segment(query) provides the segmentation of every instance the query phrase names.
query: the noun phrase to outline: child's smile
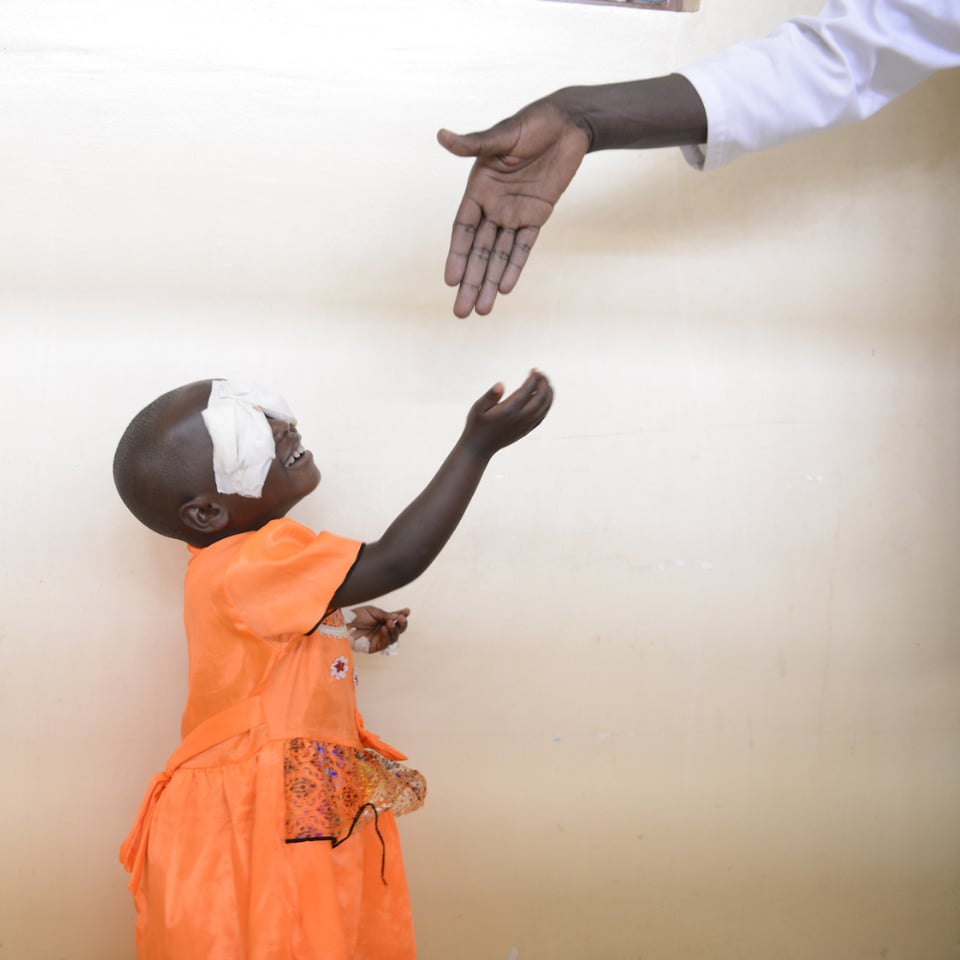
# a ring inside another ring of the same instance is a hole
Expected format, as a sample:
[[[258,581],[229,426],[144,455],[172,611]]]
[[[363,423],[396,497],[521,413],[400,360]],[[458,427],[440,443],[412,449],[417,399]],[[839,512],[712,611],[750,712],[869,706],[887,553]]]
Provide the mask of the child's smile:
[[[281,420],[268,417],[268,421],[273,433],[276,452],[276,460],[285,470],[302,469],[313,463],[313,453],[303,446],[302,438],[294,425]]]
[[[290,468],[302,458],[305,457],[312,457],[311,453],[303,448],[302,444],[298,444],[296,448],[283,462],[286,468]]]
[[[312,452],[304,448],[300,434],[292,429],[276,440],[277,457],[286,470],[297,466],[304,465],[308,462],[312,462],[313,458]]]

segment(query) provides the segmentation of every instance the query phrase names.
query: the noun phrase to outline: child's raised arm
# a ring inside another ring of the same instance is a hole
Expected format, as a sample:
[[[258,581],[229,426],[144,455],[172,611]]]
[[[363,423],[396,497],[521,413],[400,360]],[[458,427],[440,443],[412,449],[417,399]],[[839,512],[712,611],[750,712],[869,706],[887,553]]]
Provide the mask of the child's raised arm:
[[[363,603],[406,585],[422,574],[439,553],[459,523],[493,454],[531,432],[545,417],[552,402],[552,389],[545,375],[534,370],[514,393],[502,400],[503,384],[496,384],[472,405],[461,437],[426,488],[393,522],[379,540],[368,544],[333,598],[331,607],[341,607]]]

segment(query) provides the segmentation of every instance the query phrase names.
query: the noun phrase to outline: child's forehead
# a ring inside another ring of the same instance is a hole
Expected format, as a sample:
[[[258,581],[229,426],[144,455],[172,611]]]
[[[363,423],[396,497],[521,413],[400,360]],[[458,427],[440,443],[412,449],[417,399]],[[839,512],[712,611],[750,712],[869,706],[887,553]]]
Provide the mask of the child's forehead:
[[[173,390],[169,396],[172,402],[167,404],[161,427],[161,433],[193,424],[202,424],[212,408],[231,408],[267,419],[280,420],[296,425],[297,419],[284,398],[275,391],[250,382],[221,379],[212,379],[192,382]]]
[[[208,407],[229,404],[261,413],[268,418],[296,424],[296,417],[284,398],[275,390],[257,383],[241,380],[218,379],[211,382]]]

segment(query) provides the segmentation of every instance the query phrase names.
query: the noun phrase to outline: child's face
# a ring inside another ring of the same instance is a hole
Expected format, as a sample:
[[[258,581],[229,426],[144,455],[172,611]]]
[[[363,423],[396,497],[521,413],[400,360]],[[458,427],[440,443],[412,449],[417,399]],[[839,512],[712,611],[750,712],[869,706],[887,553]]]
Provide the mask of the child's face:
[[[319,485],[321,476],[311,452],[305,449],[296,427],[286,422],[267,417],[275,442],[276,455],[271,464],[259,499],[235,495],[221,495],[230,508],[230,531],[235,532],[257,528],[270,520],[281,517]]]
[[[238,391],[233,398],[220,389],[212,434],[207,421],[214,381],[206,380],[187,384],[158,398],[131,421],[119,444],[114,463],[114,478],[120,495],[133,514],[152,530],[201,548],[232,534],[254,530],[283,515],[318,486],[321,477],[310,452],[304,449],[290,413],[281,399],[264,394],[276,416],[272,419],[254,402],[255,394],[227,381],[217,381]],[[229,410],[230,401],[236,402],[238,410]]]

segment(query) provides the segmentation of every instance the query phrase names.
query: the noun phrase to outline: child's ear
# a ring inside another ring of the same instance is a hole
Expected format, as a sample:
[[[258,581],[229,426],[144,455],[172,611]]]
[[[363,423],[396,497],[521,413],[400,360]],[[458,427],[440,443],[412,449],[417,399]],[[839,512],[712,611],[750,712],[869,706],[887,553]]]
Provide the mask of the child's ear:
[[[207,496],[197,496],[180,506],[178,513],[181,521],[187,528],[203,534],[212,534],[223,530],[229,522],[229,513],[223,505]]]

